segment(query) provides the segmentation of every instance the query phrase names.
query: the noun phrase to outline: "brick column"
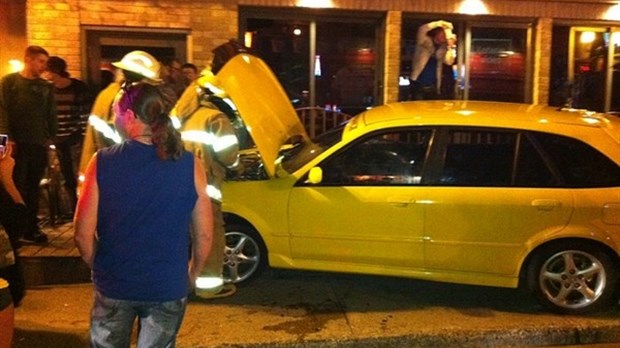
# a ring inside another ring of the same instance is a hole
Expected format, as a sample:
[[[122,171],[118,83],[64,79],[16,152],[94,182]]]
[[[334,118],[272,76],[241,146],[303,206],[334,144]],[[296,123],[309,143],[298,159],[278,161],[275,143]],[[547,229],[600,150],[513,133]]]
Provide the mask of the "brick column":
[[[385,52],[383,84],[383,101],[386,103],[398,101],[399,95],[399,81],[401,58],[401,35],[402,15],[402,11],[388,11],[386,16],[385,35]]]
[[[227,2],[196,2],[192,5],[191,12],[198,15],[191,16],[192,40],[192,47],[193,63],[200,67],[207,67],[212,59],[212,50],[219,45],[226,42],[230,39],[237,39],[239,35],[238,30],[238,7],[235,1]]]
[[[548,104],[549,100],[550,72],[551,64],[551,56],[553,21],[551,18],[541,18],[537,21],[536,28],[536,35],[534,64],[533,85],[533,102],[539,104]]]

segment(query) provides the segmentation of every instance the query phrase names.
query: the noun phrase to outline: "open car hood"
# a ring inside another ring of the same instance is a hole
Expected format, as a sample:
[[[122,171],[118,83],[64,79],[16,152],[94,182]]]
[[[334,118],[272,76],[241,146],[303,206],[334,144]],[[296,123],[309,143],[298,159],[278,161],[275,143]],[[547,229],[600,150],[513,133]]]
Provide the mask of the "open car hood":
[[[301,137],[304,141],[309,139],[306,131],[283,88],[271,70],[264,61],[257,57],[247,53],[239,53],[226,62],[216,74],[216,83],[228,96],[232,100],[245,124],[262,158],[267,174],[271,177],[275,176],[278,157],[281,147],[294,137]]]

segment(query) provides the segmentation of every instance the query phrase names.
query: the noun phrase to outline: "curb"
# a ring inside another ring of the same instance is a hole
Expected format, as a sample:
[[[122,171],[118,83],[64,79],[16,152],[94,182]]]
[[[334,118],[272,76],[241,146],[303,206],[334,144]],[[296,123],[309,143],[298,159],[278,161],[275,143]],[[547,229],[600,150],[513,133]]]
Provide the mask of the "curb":
[[[216,346],[220,348],[337,348],[343,347],[354,348],[371,348],[400,347],[417,348],[440,347],[444,348],[473,347],[479,348],[488,347],[533,347],[612,343],[617,343],[620,347],[620,325],[593,327],[581,329],[577,328],[538,328],[514,330],[490,330],[444,332],[440,335],[434,334],[418,334],[389,337],[377,337],[361,339],[354,339],[346,341],[336,340],[273,343],[259,344],[227,344]],[[205,348],[214,346],[194,346],[190,348]]]

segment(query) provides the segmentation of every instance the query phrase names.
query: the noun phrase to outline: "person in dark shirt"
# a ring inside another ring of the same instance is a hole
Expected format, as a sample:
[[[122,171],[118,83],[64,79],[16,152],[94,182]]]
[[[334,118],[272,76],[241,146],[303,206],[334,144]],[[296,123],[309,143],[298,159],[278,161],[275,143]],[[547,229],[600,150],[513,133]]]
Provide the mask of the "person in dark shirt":
[[[55,145],[64,181],[64,185],[70,200],[71,216],[77,200],[77,163],[80,157],[80,153],[90,108],[90,99],[87,85],[80,80],[70,77],[65,60],[57,56],[53,56],[48,59],[46,72],[43,76],[53,83],[56,105],[58,124],[58,130]]]
[[[53,144],[57,130],[56,107],[52,85],[40,76],[47,68],[48,52],[40,46],[28,46],[25,52],[25,67],[21,72],[8,74],[0,80],[0,133],[8,135],[14,150],[15,166],[13,178],[18,189],[24,199],[29,212],[28,227],[23,236],[24,241],[36,243],[47,243],[47,236],[39,230],[37,217],[39,208],[40,190],[39,185],[48,163],[48,147]]]

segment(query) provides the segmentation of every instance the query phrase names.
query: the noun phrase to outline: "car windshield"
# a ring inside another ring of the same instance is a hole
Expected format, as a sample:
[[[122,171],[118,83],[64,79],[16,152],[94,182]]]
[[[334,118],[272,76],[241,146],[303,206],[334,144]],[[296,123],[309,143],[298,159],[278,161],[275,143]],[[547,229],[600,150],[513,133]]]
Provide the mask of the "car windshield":
[[[342,135],[344,128],[344,124],[341,127],[335,128],[320,135],[310,141],[304,141],[304,138],[300,136],[290,138],[281,149],[280,153],[282,160],[282,168],[289,173],[292,173],[297,170],[327,149],[331,147],[342,139]]]

